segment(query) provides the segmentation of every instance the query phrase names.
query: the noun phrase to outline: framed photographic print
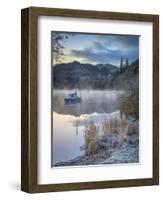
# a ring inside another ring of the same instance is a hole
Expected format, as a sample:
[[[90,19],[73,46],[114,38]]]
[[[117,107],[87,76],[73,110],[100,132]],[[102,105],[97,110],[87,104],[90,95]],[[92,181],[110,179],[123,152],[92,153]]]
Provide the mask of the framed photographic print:
[[[48,8],[31,7],[22,10],[21,15],[22,23],[21,43],[22,75],[21,92],[22,96],[21,157],[21,189],[28,193],[107,188],[136,186],[159,185],[159,179],[159,15],[91,11]]]

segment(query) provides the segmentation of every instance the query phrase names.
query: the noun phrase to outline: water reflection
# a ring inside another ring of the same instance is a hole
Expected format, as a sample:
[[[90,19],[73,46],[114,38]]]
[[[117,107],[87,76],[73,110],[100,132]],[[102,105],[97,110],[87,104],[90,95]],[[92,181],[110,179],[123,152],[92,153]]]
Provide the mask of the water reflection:
[[[119,111],[117,114],[117,106],[116,99],[119,92],[115,91],[102,91],[98,90],[92,91],[84,90],[80,91],[82,100],[80,104],[74,104],[64,105],[64,97],[70,92],[67,90],[54,90],[53,93],[53,150],[53,155],[52,161],[53,165],[59,162],[64,162],[74,158],[80,155],[83,153],[80,148],[85,143],[84,136],[84,131],[86,124],[92,121],[95,123],[100,123],[107,118],[111,116],[119,114]]]

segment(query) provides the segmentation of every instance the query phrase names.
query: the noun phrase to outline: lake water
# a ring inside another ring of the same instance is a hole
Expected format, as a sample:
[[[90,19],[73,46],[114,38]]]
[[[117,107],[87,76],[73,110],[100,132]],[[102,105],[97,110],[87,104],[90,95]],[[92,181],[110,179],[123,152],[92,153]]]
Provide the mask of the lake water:
[[[64,105],[64,97],[71,91],[65,90],[53,90],[53,134],[52,157],[52,166],[59,162],[63,162],[68,161],[78,156],[84,154],[80,147],[84,145],[85,140],[84,139],[84,131],[86,124],[92,122],[99,123],[105,119],[113,116],[114,115],[119,115],[119,111],[117,109],[117,97],[120,92],[116,91],[102,90],[86,90],[78,91],[78,94],[82,99],[81,103],[69,105]]]

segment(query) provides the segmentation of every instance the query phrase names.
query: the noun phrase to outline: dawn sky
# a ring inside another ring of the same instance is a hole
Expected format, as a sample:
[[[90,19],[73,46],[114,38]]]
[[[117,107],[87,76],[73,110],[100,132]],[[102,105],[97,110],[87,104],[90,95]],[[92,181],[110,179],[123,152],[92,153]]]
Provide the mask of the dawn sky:
[[[64,47],[64,58],[63,62],[66,63],[76,61],[83,63],[100,64],[107,64],[107,63],[119,66],[121,57],[122,58],[128,58],[130,63],[131,62],[135,60],[139,57],[139,36],[120,35],[116,35],[90,34],[84,34],[74,33],[76,34],[65,33],[65,35],[69,37],[63,41],[62,40],[62,44]],[[53,62],[55,63],[54,59]]]

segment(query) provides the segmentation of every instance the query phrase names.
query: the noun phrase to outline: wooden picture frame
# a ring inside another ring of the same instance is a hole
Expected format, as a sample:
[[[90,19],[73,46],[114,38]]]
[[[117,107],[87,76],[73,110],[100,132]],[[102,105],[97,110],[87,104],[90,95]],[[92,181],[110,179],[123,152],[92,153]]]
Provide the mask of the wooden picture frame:
[[[93,11],[75,10],[52,8],[30,7],[28,8],[22,9],[21,14],[21,190],[30,193],[44,192],[65,191],[72,190],[95,189],[136,186],[159,185],[159,15],[143,14],[139,14]],[[38,137],[37,126],[37,116],[38,118],[37,109],[37,90],[38,86],[37,79],[37,72],[38,68],[37,63],[37,20],[39,16],[58,16],[79,18],[92,19],[102,19],[131,21],[146,22],[151,22],[153,25],[153,177],[151,178],[134,179],[124,180],[101,181],[91,182],[80,182],[72,183],[54,184],[38,185],[37,180],[38,174],[37,169],[38,165],[37,160],[37,141]]]

